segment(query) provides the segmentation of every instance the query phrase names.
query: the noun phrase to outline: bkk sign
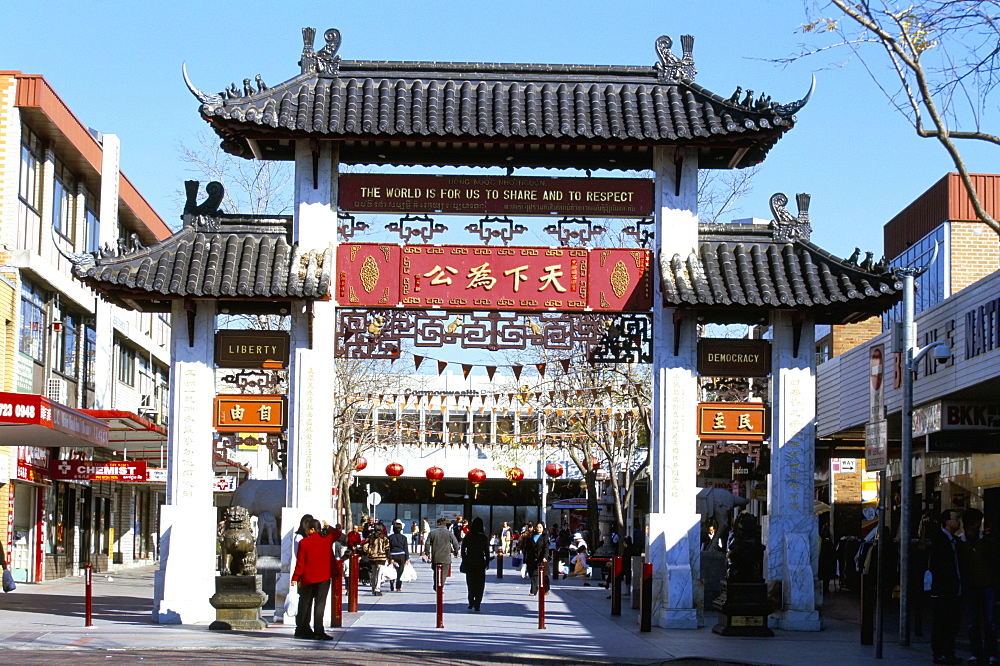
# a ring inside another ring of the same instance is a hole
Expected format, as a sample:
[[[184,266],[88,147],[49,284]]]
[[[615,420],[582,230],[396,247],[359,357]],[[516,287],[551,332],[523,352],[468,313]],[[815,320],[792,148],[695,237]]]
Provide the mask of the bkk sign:
[[[342,174],[339,178],[339,210],[349,212],[439,212],[449,214],[482,215],[551,215],[625,217],[646,217],[653,213],[653,182],[647,179],[564,178],[550,177],[473,176],[362,174]]]
[[[369,244],[350,243],[338,245],[336,299],[343,306],[476,310],[485,309],[586,311],[647,311],[651,306],[650,255],[649,250],[524,247],[500,247]]]
[[[285,428],[285,396],[265,395],[222,395],[214,398],[214,429],[220,432],[240,432],[244,431],[265,432],[280,432]]]
[[[763,340],[724,339],[702,338],[698,340],[698,375],[709,377],[758,377],[770,375],[771,353],[770,342]]]
[[[147,478],[147,464],[143,461],[110,461],[52,460],[50,466],[50,476],[55,480],[119,481],[144,482]]]
[[[766,438],[766,406],[762,403],[705,402],[698,405],[699,439],[708,441],[717,440],[730,440],[761,441]]]
[[[231,368],[265,368],[286,367],[289,359],[289,333],[284,331],[226,330],[216,332],[215,343],[215,362],[218,367]]]

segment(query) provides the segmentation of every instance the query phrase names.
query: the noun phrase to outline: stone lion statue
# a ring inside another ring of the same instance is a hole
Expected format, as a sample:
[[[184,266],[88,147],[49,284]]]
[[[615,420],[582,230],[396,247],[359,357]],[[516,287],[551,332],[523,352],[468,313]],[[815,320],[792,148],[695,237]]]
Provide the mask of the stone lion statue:
[[[250,516],[248,510],[241,506],[231,506],[225,510],[223,525],[220,536],[221,548],[220,574],[224,576],[232,575],[241,576],[249,576],[256,575],[256,559],[255,540],[250,527]]]
[[[731,583],[737,582],[744,583],[755,583],[763,581],[763,556],[765,548],[761,541],[760,527],[755,516],[744,511],[736,518],[734,526],[734,535],[731,541],[727,555],[728,568],[727,573],[727,580]]]

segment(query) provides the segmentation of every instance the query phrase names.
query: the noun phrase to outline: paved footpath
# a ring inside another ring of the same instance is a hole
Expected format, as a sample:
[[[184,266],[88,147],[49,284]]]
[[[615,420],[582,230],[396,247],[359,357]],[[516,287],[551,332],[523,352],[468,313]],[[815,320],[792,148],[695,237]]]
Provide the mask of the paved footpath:
[[[537,666],[576,664],[841,664],[845,663],[904,664],[931,662],[926,642],[902,649],[887,630],[883,659],[875,660],[873,647],[859,645],[856,613],[848,606],[830,609],[822,632],[776,632],[776,638],[732,638],[711,634],[714,612],[705,613],[709,626],[696,630],[665,630],[639,633],[636,612],[624,598],[622,617],[611,617],[607,591],[595,583],[585,588],[579,580],[558,581],[546,599],[546,630],[538,629],[537,598],[529,596],[527,582],[509,570],[501,581],[490,572],[481,614],[467,610],[464,576],[457,573],[445,586],[445,628],[438,629],[429,565],[414,561],[420,580],[376,598],[362,588],[358,613],[344,613],[344,628],[327,630],[336,640],[321,642],[293,638],[293,625],[276,624],[257,632],[212,632],[204,625],[159,625],[151,622],[152,568],[95,576],[92,627],[84,627],[84,586],[81,578],[70,578],[39,584],[21,584],[15,592],[0,596],[0,663],[9,664],[183,663],[273,663],[387,665],[420,664],[515,664]]]

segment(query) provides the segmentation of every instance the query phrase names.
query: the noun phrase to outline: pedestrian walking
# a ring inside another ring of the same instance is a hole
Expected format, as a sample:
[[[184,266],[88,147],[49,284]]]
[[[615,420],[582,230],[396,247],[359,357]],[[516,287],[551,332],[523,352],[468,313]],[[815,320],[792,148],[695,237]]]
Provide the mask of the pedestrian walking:
[[[390,550],[389,540],[385,533],[385,526],[377,523],[370,531],[370,538],[361,546],[369,564],[369,576],[373,596],[383,596],[380,590],[381,576],[381,567],[387,563]]]
[[[928,565],[931,578],[930,590],[933,612],[931,644],[934,664],[959,664],[962,660],[955,655],[955,641],[960,624],[962,584],[960,569],[960,550],[965,544],[955,536],[961,526],[961,513],[954,509],[948,509],[943,512],[940,519],[941,529],[930,536],[931,541]]]
[[[410,552],[419,553],[421,534],[417,521],[413,521],[411,524],[410,547]]]
[[[446,573],[451,564],[452,556],[459,554],[459,543],[453,532],[447,527],[447,521],[440,517],[437,521],[437,528],[428,535],[424,547],[424,557],[430,559],[433,575],[433,589],[437,591],[437,584],[436,565],[440,564],[444,566]]]
[[[504,521],[500,533],[500,546],[504,554],[511,554],[511,544],[513,531],[506,520]]]
[[[545,580],[539,580],[539,567],[548,563],[549,541],[545,531],[544,523],[538,522],[533,533],[521,538],[521,548],[531,583],[530,594],[536,595],[540,587],[544,587]]]
[[[292,576],[292,583],[297,585],[299,595],[294,637],[299,638],[326,640],[332,640],[332,636],[326,634],[323,624],[323,616],[332,574],[333,548],[333,534],[321,529],[321,524],[308,514],[300,522],[300,529],[304,529],[305,535],[298,544],[295,569]]]
[[[465,574],[468,591],[469,610],[480,611],[485,588],[486,572],[490,559],[490,547],[489,540],[484,531],[484,524],[482,518],[476,516],[471,523],[470,530],[461,543],[461,564],[460,571]]]
[[[1000,664],[997,655],[997,631],[995,607],[997,586],[1000,581],[1000,544],[993,535],[982,531],[983,512],[971,507],[963,512],[964,538],[966,547],[961,550],[960,568],[967,619],[970,647],[977,664]]]
[[[401,578],[405,565],[409,558],[407,546],[407,540],[402,532],[402,524],[393,524],[393,534],[389,536],[389,557],[395,569],[396,578],[395,581],[390,580],[389,585],[389,591],[401,591]]]

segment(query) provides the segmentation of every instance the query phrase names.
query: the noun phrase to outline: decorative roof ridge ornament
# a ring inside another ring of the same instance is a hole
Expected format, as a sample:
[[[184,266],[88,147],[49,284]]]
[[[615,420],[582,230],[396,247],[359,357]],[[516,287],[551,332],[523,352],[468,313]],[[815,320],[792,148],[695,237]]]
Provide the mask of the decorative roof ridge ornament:
[[[780,117],[789,117],[793,115],[806,105],[810,99],[816,87],[816,77],[813,73],[811,84],[809,89],[804,97],[798,101],[782,105],[772,105],[773,113]]]
[[[341,32],[335,28],[328,29],[324,34],[326,45],[317,52],[313,50],[316,29],[311,27],[302,28],[303,50],[299,63],[302,74],[318,74],[325,77],[334,78],[338,77],[341,58],[337,53],[341,44]]]
[[[770,197],[769,203],[774,220],[768,225],[773,231],[774,239],[779,242],[793,242],[798,240],[809,241],[811,233],[811,226],[808,211],[810,200],[810,194],[801,193],[796,195],[797,204],[799,212],[797,216],[793,216],[787,209],[788,199],[784,193],[776,193]]]
[[[200,204],[196,203],[200,182],[195,180],[185,181],[186,201],[183,213],[181,218],[184,222],[184,226],[190,226],[209,231],[217,231],[219,227],[218,217],[221,212],[220,205],[224,197],[225,189],[219,181],[212,181],[206,185],[207,199]]]
[[[224,102],[222,95],[210,94],[204,93],[194,86],[190,79],[186,70],[186,62],[182,62],[182,72],[184,80],[188,88],[195,97],[204,105],[222,105]]]
[[[69,252],[61,247],[60,239],[55,232],[55,225],[50,225],[51,238],[54,246],[61,255],[73,264],[73,270],[74,274],[81,277],[85,275],[96,266],[97,260],[97,252],[85,252],[79,253]]]
[[[681,39],[683,56],[679,58],[671,52],[672,40],[669,36],[663,35],[658,38],[655,43],[655,48],[660,61],[653,66],[661,82],[675,82],[680,81],[693,82],[697,71],[694,65],[693,54],[694,35],[682,35]]]

